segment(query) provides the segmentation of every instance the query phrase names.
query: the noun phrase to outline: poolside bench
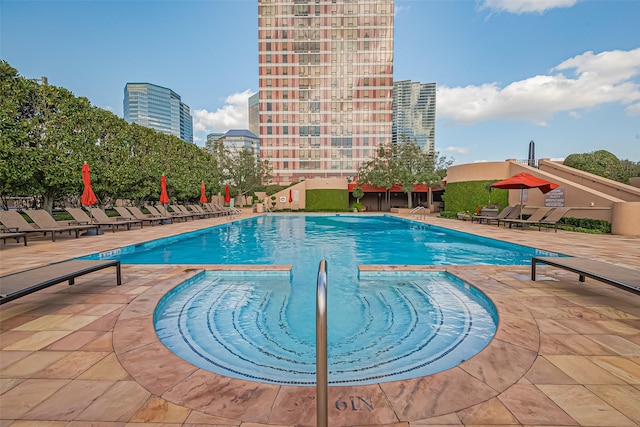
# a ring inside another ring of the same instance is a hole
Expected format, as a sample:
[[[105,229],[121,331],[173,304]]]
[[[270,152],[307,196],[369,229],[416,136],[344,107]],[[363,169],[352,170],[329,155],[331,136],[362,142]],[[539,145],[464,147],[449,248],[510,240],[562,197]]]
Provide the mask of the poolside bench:
[[[640,271],[633,269],[604,262],[588,259],[576,257],[533,257],[531,267],[531,280],[536,281],[536,265],[540,263],[567,270],[579,274],[579,280],[583,283],[586,276],[606,283],[635,293],[640,294]]]
[[[116,260],[71,260],[52,264],[0,277],[0,304],[2,304],[53,285],[66,281],[72,286],[75,282],[75,278],[101,269],[112,267],[116,267],[116,275],[117,285],[121,285],[121,270],[120,261]]]

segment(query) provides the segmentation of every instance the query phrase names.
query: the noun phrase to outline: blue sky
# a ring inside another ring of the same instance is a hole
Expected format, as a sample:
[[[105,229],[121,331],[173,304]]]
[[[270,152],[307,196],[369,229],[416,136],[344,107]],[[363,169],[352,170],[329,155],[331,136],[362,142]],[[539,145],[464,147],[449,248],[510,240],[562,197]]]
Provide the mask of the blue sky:
[[[526,158],[530,139],[535,141],[537,158],[561,159],[568,155],[606,149],[622,159],[640,160],[640,0],[457,0],[395,0],[395,46],[394,79],[438,83],[436,147],[440,154],[454,159],[456,164]],[[126,82],[148,82],[173,89],[192,110],[195,142],[202,145],[207,133],[247,127],[247,97],[257,91],[257,0],[137,0],[75,0],[0,0],[0,56],[27,78],[47,77],[50,84],[61,86],[122,117],[123,90]]]

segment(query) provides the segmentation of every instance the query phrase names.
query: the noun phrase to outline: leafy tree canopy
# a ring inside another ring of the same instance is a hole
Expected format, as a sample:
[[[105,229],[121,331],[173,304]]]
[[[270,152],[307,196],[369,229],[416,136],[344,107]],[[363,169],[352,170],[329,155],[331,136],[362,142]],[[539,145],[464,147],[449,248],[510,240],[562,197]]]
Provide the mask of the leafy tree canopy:
[[[623,161],[619,160],[615,155],[605,150],[599,150],[594,152],[579,154],[572,154],[566,157],[563,164],[567,166],[587,172],[616,181],[628,184],[630,176],[637,176],[639,164],[627,160]]]

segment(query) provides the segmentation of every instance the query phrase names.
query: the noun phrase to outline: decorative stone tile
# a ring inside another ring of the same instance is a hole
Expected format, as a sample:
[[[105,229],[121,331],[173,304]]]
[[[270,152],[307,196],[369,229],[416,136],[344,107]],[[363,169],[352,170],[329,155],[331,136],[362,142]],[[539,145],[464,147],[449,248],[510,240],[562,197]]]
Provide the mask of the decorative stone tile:
[[[104,352],[71,352],[61,359],[33,375],[39,378],[46,378],[73,379],[107,356],[110,353]]]
[[[498,398],[505,406],[517,419],[521,424],[542,425],[553,425],[562,426],[579,425],[576,421],[567,415],[568,414],[536,387],[531,385],[514,385],[498,397]]]
[[[96,399],[108,389],[113,386],[114,382],[106,381],[86,381],[76,380],[70,382],[30,411],[24,415],[24,419],[41,420],[73,420]]]
[[[585,387],[580,385],[538,385],[539,388],[568,414],[582,425],[589,426],[607,426],[626,427],[637,426],[634,422],[601,399]]]
[[[280,387],[275,385],[252,382],[226,377],[201,370],[199,370],[192,375],[179,382],[171,389],[161,396],[170,401],[199,411],[204,413],[221,417],[237,419],[248,422],[267,423],[277,394]]]
[[[134,423],[152,423],[156,425],[163,423],[175,423],[182,424],[186,419],[190,412],[190,409],[168,402],[165,400],[154,396],[153,395],[133,417],[130,421]]]
[[[336,387],[329,387],[327,400],[328,424],[332,426],[373,425],[385,425],[399,422],[381,389],[377,386]],[[282,387],[275,400],[269,421],[269,423],[288,425],[316,425],[316,392],[315,387]]]
[[[631,386],[611,385],[589,385],[587,387],[590,391],[627,417],[640,425],[640,389]]]
[[[93,420],[112,421],[129,421],[135,413],[139,411],[142,406],[150,396],[151,394],[134,381],[118,381],[75,418],[79,420],[89,421]]]
[[[78,376],[78,379],[89,380],[102,380],[119,381],[130,380],[132,379],[119,362],[114,353],[111,353],[105,357]]]
[[[536,352],[502,341],[498,339],[494,339],[481,353],[462,363],[459,367],[499,392],[504,390],[513,384],[529,370],[536,358],[537,354]]]
[[[22,416],[35,407],[69,382],[68,380],[54,380],[28,379],[12,388],[2,395],[1,401],[2,403],[2,409],[0,416],[3,419],[15,420],[24,417]]]
[[[0,369],[0,377],[5,378],[27,378],[31,377],[36,373],[50,366],[67,355],[69,353],[63,352],[43,352],[35,352],[30,354],[25,358],[5,367],[3,365]]]
[[[532,383],[537,384],[576,384],[575,380],[567,375],[544,357],[538,357],[530,370],[526,373],[525,377]]]
[[[640,365],[629,359],[624,357],[614,356],[598,356],[594,357],[589,357],[589,360],[604,369],[630,384],[640,384]]]
[[[459,368],[454,368],[433,375],[409,380],[384,383],[380,384],[381,389],[385,392],[394,410],[402,420],[416,420],[443,415],[460,410],[495,397],[497,393],[494,389]]]
[[[498,398],[493,398],[488,401],[460,411],[457,414],[464,425],[471,425],[500,424],[511,425],[519,423],[516,419]]]
[[[575,380],[579,384],[624,384],[624,381],[598,366],[586,357],[582,356],[571,356],[549,355],[544,357],[566,374]]]

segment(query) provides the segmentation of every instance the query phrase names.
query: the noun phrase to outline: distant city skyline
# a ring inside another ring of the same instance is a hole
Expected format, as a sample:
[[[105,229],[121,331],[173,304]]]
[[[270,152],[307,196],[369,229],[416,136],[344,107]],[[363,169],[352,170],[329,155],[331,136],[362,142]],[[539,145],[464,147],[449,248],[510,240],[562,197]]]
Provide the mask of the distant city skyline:
[[[168,88],[146,82],[135,83],[130,82],[125,85],[123,104],[123,117],[128,122],[154,129],[159,132],[175,136],[187,142],[193,142],[193,122],[189,106],[182,102],[180,95]]]
[[[636,21],[640,13],[639,1],[519,0],[488,0],[445,2],[395,0],[394,79],[437,83],[436,150],[460,163],[526,158],[529,140],[535,140],[537,158],[563,158],[570,154],[606,149],[620,158],[640,161],[640,39]],[[176,1],[61,1],[4,0],[0,2],[0,56],[27,78],[48,77],[49,84],[65,87],[78,96],[87,97],[92,104],[122,116],[122,89],[127,82],[146,81],[175,90],[190,107],[194,120],[194,142],[204,146],[207,134],[248,127],[247,98],[258,91],[257,1],[229,0],[184,2]]]

